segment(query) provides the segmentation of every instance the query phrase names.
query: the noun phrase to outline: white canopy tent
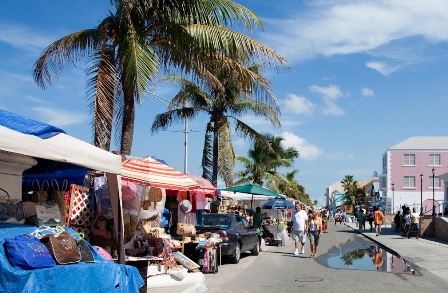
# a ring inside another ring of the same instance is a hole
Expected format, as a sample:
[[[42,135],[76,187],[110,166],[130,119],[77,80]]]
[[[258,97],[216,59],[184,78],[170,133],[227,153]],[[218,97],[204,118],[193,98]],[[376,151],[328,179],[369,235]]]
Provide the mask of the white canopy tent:
[[[36,136],[22,133],[0,125],[0,152],[2,152],[3,156],[9,154],[26,156],[73,164],[91,169],[105,172],[108,180],[109,190],[117,235],[117,240],[120,248],[119,253],[120,258],[119,262],[124,264],[123,228],[123,224],[121,210],[121,180],[120,176],[121,170],[121,156],[113,154],[98,148],[88,143],[75,138],[63,133],[59,133],[49,138],[42,139]]]

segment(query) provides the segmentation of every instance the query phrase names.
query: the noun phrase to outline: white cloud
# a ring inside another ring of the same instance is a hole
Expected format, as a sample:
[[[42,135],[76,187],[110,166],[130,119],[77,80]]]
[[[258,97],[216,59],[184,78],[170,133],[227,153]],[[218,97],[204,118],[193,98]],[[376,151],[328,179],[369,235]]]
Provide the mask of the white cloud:
[[[314,93],[320,93],[323,97],[324,104],[322,107],[322,111],[324,115],[333,116],[343,116],[346,112],[335,103],[343,94],[340,90],[338,86],[332,85],[331,84],[327,87],[322,87],[314,85],[310,87],[310,91]]]
[[[448,23],[448,2],[444,0],[410,0],[404,1],[398,0],[344,1],[323,0],[319,1],[308,1],[309,5],[304,7],[297,13],[292,12],[288,17],[264,19],[265,26],[270,29],[264,42],[278,51],[291,64],[320,56],[328,56],[344,54],[366,53],[406,63],[402,56],[388,54],[388,52],[407,48],[402,42],[410,38],[420,38],[422,43],[433,45],[439,42],[448,40],[448,30],[439,24]],[[399,69],[400,67],[393,66],[384,72],[392,73],[391,69]]]
[[[375,96],[375,92],[371,89],[366,87],[362,89],[362,95],[367,97],[371,97]]]
[[[282,112],[289,113],[293,113],[299,115],[307,115],[307,116],[311,115],[315,112],[316,106],[309,100],[302,96],[298,96],[294,94],[288,94],[286,99],[282,100],[279,101],[279,103],[282,107]]]
[[[0,42],[6,43],[15,48],[19,48],[26,51],[39,52],[50,44],[54,42],[55,38],[43,36],[27,27],[18,25],[12,25],[4,23],[0,23]]]
[[[292,147],[299,151],[299,158],[306,160],[314,160],[319,158],[324,152],[318,147],[310,143],[305,139],[298,136],[290,132],[284,132],[279,135],[283,138],[283,146],[287,148]]]
[[[53,108],[47,107],[34,107],[30,108],[35,112],[37,117],[39,121],[43,121],[48,124],[60,127],[76,124],[84,122],[88,120],[88,115],[84,113],[76,113],[72,111],[68,111],[60,109]]]
[[[377,71],[382,74],[382,75],[387,76],[401,68],[401,66],[396,66],[390,65],[386,62],[372,61],[366,63],[366,66]]]

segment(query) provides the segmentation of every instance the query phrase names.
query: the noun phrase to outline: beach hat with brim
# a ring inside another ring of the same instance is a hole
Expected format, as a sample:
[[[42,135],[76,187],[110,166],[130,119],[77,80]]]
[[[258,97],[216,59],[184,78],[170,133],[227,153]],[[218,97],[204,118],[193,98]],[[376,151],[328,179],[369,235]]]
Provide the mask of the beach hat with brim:
[[[187,213],[191,212],[192,208],[192,206],[189,200],[185,200],[181,201],[180,205],[180,209],[183,213]]]

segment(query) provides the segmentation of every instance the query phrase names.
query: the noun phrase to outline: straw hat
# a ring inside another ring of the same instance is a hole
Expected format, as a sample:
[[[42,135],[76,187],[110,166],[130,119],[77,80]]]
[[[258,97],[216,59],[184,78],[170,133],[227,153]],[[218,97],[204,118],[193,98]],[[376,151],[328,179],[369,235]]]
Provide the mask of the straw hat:
[[[191,212],[192,208],[192,206],[189,200],[183,200],[182,202],[181,200],[179,207],[180,205],[180,209],[183,213],[187,213]]]

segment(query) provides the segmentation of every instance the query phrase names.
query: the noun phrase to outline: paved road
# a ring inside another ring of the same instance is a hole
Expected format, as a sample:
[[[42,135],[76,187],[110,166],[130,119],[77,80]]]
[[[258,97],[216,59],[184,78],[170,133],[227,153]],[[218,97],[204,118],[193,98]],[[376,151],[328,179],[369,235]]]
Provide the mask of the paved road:
[[[362,236],[353,223],[346,226],[329,224],[329,234],[323,234],[322,242],[319,246],[318,259],[309,259],[309,247],[307,242],[304,255],[293,256],[294,245],[291,240],[287,241],[285,246],[277,247],[273,246],[263,247],[264,251],[257,257],[245,256],[238,265],[224,264],[219,268],[219,273],[203,275],[206,282],[179,286],[154,289],[148,289],[148,292],[227,292],[231,293],[236,292],[325,292],[330,293],[373,290],[383,292],[408,292],[412,291],[435,292],[446,292],[448,288],[448,244],[422,239],[408,239],[394,233],[390,227],[383,229],[382,235],[378,237],[366,230]],[[408,274],[397,274],[385,272],[339,269],[333,269],[326,266],[329,257],[345,253],[341,248],[352,249],[358,247],[365,247],[366,240],[369,244],[375,241],[386,246],[390,249],[418,266],[421,276],[415,276]]]

